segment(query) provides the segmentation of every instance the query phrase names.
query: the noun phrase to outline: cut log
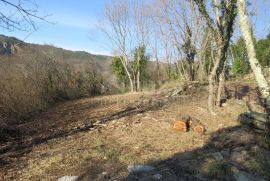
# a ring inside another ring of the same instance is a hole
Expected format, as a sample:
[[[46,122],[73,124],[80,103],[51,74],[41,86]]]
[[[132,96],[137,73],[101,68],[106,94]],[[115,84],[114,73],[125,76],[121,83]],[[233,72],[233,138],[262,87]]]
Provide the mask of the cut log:
[[[262,130],[266,130],[267,126],[267,115],[263,113],[251,112],[247,112],[239,115],[238,120],[242,125],[246,125],[252,128],[254,128]]]
[[[184,116],[178,119],[177,120],[174,124],[173,128],[178,131],[186,132],[192,130],[194,132],[201,134],[205,132],[206,130],[204,125],[200,123],[200,121],[196,119],[193,119],[189,116]]]
[[[188,121],[184,120],[179,120],[175,122],[173,126],[173,128],[177,131],[187,132],[188,130]]]
[[[202,134],[205,132],[205,127],[202,125],[197,125],[191,129],[193,130],[193,131],[197,133]]]
[[[188,122],[190,123],[190,127],[194,133],[195,132],[201,134],[205,132],[206,131],[205,127],[199,120],[195,119],[192,119]]]

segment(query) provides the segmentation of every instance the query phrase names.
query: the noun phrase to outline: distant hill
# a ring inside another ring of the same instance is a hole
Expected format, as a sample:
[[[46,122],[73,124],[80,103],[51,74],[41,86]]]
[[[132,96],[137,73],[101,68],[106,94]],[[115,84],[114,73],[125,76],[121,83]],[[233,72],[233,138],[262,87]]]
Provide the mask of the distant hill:
[[[25,56],[23,57],[33,56],[37,57],[41,56],[45,56],[56,61],[64,62],[74,66],[75,69],[83,69],[86,65],[90,66],[95,70],[103,75],[105,80],[109,80],[112,84],[116,83],[116,78],[112,74],[110,67],[112,57],[108,56],[102,55],[96,55],[83,51],[72,51],[61,48],[56,47],[52,45],[43,45],[27,43],[14,37],[9,37],[4,35],[0,35],[0,57],[12,57],[16,58],[18,56]]]
[[[66,63],[72,66],[74,70],[78,70],[78,71],[90,66],[91,67],[100,74],[101,74],[106,82],[113,87],[118,87],[120,86],[115,75],[114,76],[110,67],[112,59],[112,57],[103,55],[96,55],[83,51],[76,51],[66,50],[62,48],[56,47],[52,45],[43,45],[27,43],[14,37],[10,37],[2,35],[0,35],[0,57],[12,57],[14,58],[19,57],[19,59],[28,59],[32,57],[35,59],[41,57],[45,57],[57,61]],[[150,82],[154,83],[156,78],[157,72],[156,74],[157,67],[155,61],[149,61],[147,68],[147,72],[149,76],[147,78],[148,84]],[[160,67],[161,75],[160,80],[166,80],[167,77],[166,72],[167,63],[160,62]]]
[[[17,123],[21,120],[27,120],[33,115],[37,114],[58,102],[63,101],[104,94],[111,94],[125,91],[126,87],[119,83],[116,77],[112,72],[110,65],[111,65],[112,57],[101,55],[95,55],[82,51],[72,51],[50,45],[42,45],[27,43],[16,38],[0,35],[0,99],[0,115],[1,117],[1,107],[4,107],[4,117],[7,121],[2,122],[2,124],[9,124]],[[146,69],[147,74],[143,83],[145,90],[149,90],[157,88],[165,80],[163,75],[157,79],[156,62],[150,61]],[[164,75],[166,75],[165,64],[160,64],[160,67]],[[14,115],[18,116],[13,119],[8,115]],[[0,116],[0,128],[2,119]]]

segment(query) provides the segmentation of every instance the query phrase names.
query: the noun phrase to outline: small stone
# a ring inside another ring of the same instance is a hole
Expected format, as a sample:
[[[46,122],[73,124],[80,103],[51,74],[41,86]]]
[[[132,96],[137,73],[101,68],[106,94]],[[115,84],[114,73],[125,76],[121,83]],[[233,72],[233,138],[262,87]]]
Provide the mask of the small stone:
[[[219,124],[218,127],[224,127],[224,124]]]
[[[231,158],[230,156],[231,161],[235,162],[236,163],[240,164],[245,162],[245,159],[249,157],[248,154],[249,153],[245,150],[234,150],[231,154]]]
[[[154,167],[147,165],[129,165],[127,169],[128,169],[129,172],[149,172],[155,169]]]
[[[234,173],[234,177],[236,181],[265,181],[262,179],[253,177],[253,176],[245,172],[241,171],[240,171],[237,169],[235,169]]]
[[[64,176],[60,178],[56,181],[76,181],[78,178],[78,176]]]
[[[111,120],[111,124],[113,124],[117,123],[117,120],[113,120],[112,122]]]
[[[107,172],[102,172],[102,175],[107,175]]]
[[[220,152],[216,152],[211,154],[217,161],[222,161],[224,159],[222,154]]]
[[[158,173],[159,174],[155,174],[153,177],[154,179],[159,180],[162,178],[162,175]]]
[[[159,124],[160,127],[164,129],[171,129],[171,123],[165,121],[161,121]]]

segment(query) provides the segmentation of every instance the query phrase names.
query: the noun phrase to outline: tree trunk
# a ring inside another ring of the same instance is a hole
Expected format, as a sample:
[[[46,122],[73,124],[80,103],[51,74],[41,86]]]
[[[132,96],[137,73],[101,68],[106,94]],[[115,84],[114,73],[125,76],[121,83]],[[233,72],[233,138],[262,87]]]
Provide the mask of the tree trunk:
[[[140,91],[141,87],[140,76],[140,71],[138,71],[137,74],[137,85],[136,90],[139,91]]]
[[[160,66],[158,57],[158,53],[156,49],[155,51],[155,56],[157,67],[157,78],[159,81],[160,77]]]
[[[256,54],[254,44],[252,38],[251,26],[249,22],[247,12],[246,5],[246,1],[244,0],[238,0],[237,3],[238,7],[238,11],[240,19],[240,27],[246,44],[247,52],[249,59],[250,64],[253,72],[261,94],[263,99],[265,100],[266,106],[268,124],[269,126],[270,118],[270,93],[269,86],[262,72],[261,66],[260,65],[256,57]]]
[[[184,65],[182,60],[180,60],[176,62],[180,62],[182,71],[183,71],[182,74],[184,76],[185,80],[187,80],[188,82],[189,78],[187,73],[186,73]],[[181,71],[179,71],[180,73],[181,76]],[[179,68],[179,65],[178,66]]]
[[[195,79],[195,73],[194,66],[194,62],[188,61],[187,61],[189,69],[189,81],[194,81]]]
[[[226,59],[220,76],[219,77],[219,83],[217,92],[217,96],[216,105],[220,107],[221,107],[222,103],[221,101],[222,97],[222,91],[224,90],[225,78],[226,66],[227,62]]]
[[[245,0],[238,0],[238,10],[240,18],[240,25],[244,40],[245,40],[246,46],[250,64],[256,79],[258,85],[260,89],[261,95],[262,93],[263,98],[267,98],[269,95],[269,87],[267,82],[262,72],[261,66],[260,65],[256,57],[256,54],[254,45],[252,40],[251,31],[251,27],[248,18],[246,10],[246,5]]]
[[[127,62],[127,56],[125,56],[125,60],[124,61],[122,57],[121,59],[122,65],[123,65],[128,77],[130,84],[130,88],[132,93],[134,90],[133,81],[130,73],[127,68],[127,64],[124,62]]]
[[[217,57],[215,62],[214,63],[214,67],[213,67],[211,72],[210,72],[208,80],[209,80],[209,91],[208,104],[209,110],[212,115],[216,115],[214,111],[215,96],[216,98],[215,93],[216,89],[215,89],[217,70],[220,64],[222,57],[222,50],[224,49],[220,48],[217,51]]]
[[[129,78],[131,92],[134,92],[134,88],[132,79],[130,74],[127,70],[128,80]]]

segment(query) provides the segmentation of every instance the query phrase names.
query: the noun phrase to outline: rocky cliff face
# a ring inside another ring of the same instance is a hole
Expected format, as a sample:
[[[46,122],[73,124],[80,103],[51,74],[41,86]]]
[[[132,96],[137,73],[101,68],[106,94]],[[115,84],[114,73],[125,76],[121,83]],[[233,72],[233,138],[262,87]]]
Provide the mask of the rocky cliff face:
[[[8,42],[0,42],[0,54],[5,55],[10,55],[15,53],[16,52],[16,48],[15,47],[12,43]]]
[[[16,53],[21,45],[23,44],[23,42],[13,37],[9,37],[2,35],[0,35],[0,55],[11,55]]]

